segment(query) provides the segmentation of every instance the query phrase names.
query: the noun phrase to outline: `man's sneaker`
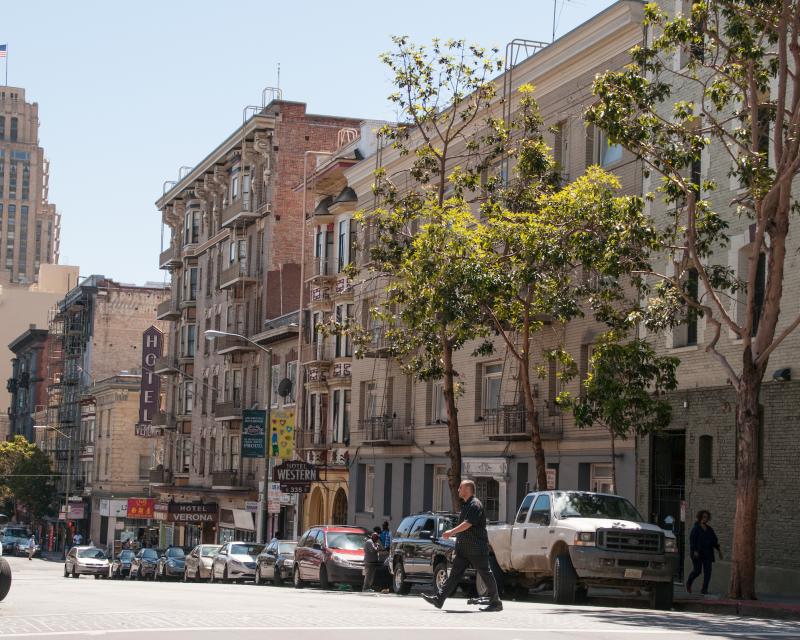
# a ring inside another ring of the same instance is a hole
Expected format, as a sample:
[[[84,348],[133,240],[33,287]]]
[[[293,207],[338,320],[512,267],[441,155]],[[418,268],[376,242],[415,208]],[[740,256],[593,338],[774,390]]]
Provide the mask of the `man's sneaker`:
[[[482,612],[498,612],[503,611],[503,606],[502,602],[498,601],[489,604],[488,606],[481,609]]]
[[[441,609],[443,605],[443,602],[438,595],[434,594],[422,594],[423,599],[437,608],[437,609]]]

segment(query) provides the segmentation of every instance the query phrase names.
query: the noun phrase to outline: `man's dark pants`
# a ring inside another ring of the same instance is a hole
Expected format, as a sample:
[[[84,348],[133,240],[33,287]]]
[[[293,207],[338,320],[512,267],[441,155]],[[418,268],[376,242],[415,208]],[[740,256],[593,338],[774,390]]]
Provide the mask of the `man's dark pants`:
[[[452,567],[448,578],[438,596],[442,602],[452,595],[462,581],[467,568],[471,565],[482,579],[488,590],[487,596],[492,603],[500,601],[497,585],[489,563],[489,558],[487,554],[478,554],[466,556],[456,552]]]
[[[373,563],[364,563],[364,580],[362,590],[366,591],[372,589],[375,576],[378,565]]]

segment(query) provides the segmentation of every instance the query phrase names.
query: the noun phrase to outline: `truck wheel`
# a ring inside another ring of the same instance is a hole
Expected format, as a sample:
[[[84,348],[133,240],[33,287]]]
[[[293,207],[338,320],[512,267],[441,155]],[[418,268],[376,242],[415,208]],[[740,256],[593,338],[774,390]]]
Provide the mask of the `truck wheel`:
[[[665,582],[661,583],[653,583],[650,593],[650,607],[659,610],[668,610],[672,608],[673,602],[673,584],[670,582]]]
[[[556,604],[573,604],[575,601],[577,576],[568,554],[561,554],[556,557],[554,567],[554,577],[553,586],[554,600]]]
[[[446,562],[438,562],[434,568],[433,575],[433,585],[434,593],[442,593],[444,585],[447,580],[448,574]]]
[[[406,576],[402,560],[398,560],[395,564],[393,578],[393,589],[396,594],[401,595],[406,595],[410,592],[412,585],[406,581]]]
[[[0,557],[0,601],[4,600],[10,589],[12,580],[11,569],[9,563],[4,558]]]

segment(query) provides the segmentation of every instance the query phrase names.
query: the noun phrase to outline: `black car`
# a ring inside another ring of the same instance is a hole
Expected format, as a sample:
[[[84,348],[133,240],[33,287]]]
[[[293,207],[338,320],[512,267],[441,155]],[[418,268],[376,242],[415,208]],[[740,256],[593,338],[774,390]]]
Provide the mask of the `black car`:
[[[406,517],[401,521],[391,543],[389,553],[389,569],[392,574],[392,583],[394,591],[399,594],[407,594],[414,583],[431,585],[435,590],[441,588],[446,580],[453,561],[455,550],[455,540],[442,538],[443,532],[457,525],[458,518],[455,514],[427,512]],[[469,569],[465,577],[468,584],[474,583],[474,570]]]
[[[294,552],[297,542],[293,541],[273,541],[260,553],[256,559],[255,584],[261,584],[265,581],[271,581],[276,585],[281,585],[284,581],[291,580],[294,561]]]
[[[139,551],[132,560],[130,571],[130,578],[135,580],[149,578],[154,579],[156,570],[159,560],[159,553],[154,549],[150,548],[146,548]]]
[[[118,556],[113,559],[109,569],[109,576],[113,579],[120,579],[130,576],[131,564],[135,556],[134,550],[124,549],[120,551]]]
[[[182,548],[178,547],[169,547],[159,558],[154,579],[161,580],[172,578],[178,579],[183,577],[185,568],[185,554]]]

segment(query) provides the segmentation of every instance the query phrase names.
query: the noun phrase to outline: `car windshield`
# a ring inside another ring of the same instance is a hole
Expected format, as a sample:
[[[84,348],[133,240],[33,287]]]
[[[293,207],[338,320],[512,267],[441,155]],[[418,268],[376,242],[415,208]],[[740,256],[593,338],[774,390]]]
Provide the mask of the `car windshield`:
[[[586,493],[574,493],[556,494],[554,510],[558,518],[580,517],[585,518],[608,518],[639,522],[644,521],[634,506],[625,498],[614,496]]]
[[[201,556],[206,557],[210,557],[216,555],[220,547],[216,545],[209,545],[207,546],[202,546],[200,552]]]
[[[24,529],[18,529],[6,528],[4,535],[4,539],[17,538],[26,538],[31,535]]]
[[[77,552],[78,557],[85,558],[104,559],[105,555],[103,551],[99,549],[95,548],[85,548],[87,549],[82,549]]]
[[[278,546],[278,554],[292,554],[297,544],[293,542],[287,542],[285,543],[281,542]]]
[[[176,558],[180,559],[185,558],[185,554],[182,548],[178,547],[174,547],[167,550],[165,555],[169,558]]]
[[[159,557],[158,556],[157,552],[153,549],[146,549],[142,551],[142,557],[148,559],[156,559]]]
[[[231,547],[230,554],[233,555],[246,555],[256,557],[263,549],[265,545],[249,544],[236,544]]]
[[[327,537],[327,545],[329,548],[345,550],[360,550],[364,548],[365,539],[367,534],[364,532],[328,532]]]
[[[119,555],[119,559],[129,561],[135,556],[134,552],[130,550],[122,550]]]

